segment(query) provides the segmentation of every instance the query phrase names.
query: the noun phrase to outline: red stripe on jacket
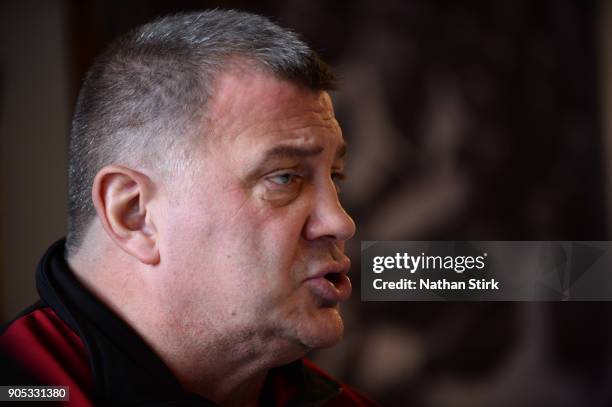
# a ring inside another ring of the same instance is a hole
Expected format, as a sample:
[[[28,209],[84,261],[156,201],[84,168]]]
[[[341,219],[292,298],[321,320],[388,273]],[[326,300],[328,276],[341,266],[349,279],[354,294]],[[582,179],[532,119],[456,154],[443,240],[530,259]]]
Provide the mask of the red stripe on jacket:
[[[69,404],[79,406],[93,406],[94,404],[90,397],[93,387],[93,380],[86,349],[84,343],[74,331],[66,324],[48,307],[43,307],[23,316],[12,322],[0,338],[0,347],[6,356],[16,361],[23,370],[42,385],[59,386],[69,386]],[[21,383],[10,383],[10,385],[18,385]]]

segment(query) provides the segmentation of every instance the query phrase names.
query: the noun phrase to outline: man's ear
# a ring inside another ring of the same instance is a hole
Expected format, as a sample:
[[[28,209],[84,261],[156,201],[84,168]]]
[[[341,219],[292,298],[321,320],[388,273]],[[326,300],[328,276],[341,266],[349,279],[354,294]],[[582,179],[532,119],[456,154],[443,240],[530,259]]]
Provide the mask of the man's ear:
[[[159,263],[158,237],[150,207],[150,203],[154,193],[154,186],[149,177],[139,172],[123,166],[111,165],[103,168],[98,172],[94,180],[92,191],[93,204],[105,230],[112,240],[124,251],[145,264],[153,265]]]

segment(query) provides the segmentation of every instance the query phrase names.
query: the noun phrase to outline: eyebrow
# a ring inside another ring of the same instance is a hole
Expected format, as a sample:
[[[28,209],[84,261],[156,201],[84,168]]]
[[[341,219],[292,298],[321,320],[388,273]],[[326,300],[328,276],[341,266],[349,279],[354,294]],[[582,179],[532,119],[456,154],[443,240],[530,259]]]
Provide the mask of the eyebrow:
[[[306,158],[315,156],[321,153],[325,149],[321,146],[305,147],[284,145],[280,145],[274,147],[266,152],[265,159],[277,157],[284,158],[288,157],[291,158]],[[336,151],[335,160],[337,160],[345,157],[347,152],[347,144],[343,141]]]
[[[267,151],[259,161],[247,174],[246,179],[254,178],[259,171],[264,163],[274,158],[307,158],[319,155],[325,149],[321,146],[312,146],[308,147],[304,146],[278,145]],[[335,160],[338,160],[344,158],[346,154],[346,143],[343,141],[336,151]]]
[[[265,159],[277,157],[283,158],[287,157],[306,158],[318,155],[325,149],[321,146],[307,147],[299,147],[295,146],[279,145],[267,151],[265,155]]]

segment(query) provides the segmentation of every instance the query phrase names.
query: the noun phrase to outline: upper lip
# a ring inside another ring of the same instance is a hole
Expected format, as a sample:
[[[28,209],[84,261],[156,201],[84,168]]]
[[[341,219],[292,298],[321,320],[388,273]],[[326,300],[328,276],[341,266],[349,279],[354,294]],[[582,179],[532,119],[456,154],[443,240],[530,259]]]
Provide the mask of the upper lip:
[[[351,263],[349,257],[345,257],[340,260],[330,263],[319,269],[317,273],[308,277],[307,279],[312,279],[325,277],[326,275],[335,273],[340,274],[346,274],[349,272]]]

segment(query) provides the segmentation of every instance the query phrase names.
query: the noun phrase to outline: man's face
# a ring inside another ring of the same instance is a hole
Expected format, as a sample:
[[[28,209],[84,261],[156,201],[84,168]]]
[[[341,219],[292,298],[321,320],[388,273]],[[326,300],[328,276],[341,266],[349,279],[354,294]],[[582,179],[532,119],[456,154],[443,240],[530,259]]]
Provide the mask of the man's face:
[[[338,303],[350,297],[351,285],[346,275],[350,262],[344,254],[344,243],[355,233],[355,225],[339,203],[335,179],[342,176],[344,165],[344,141],[327,92],[316,93],[261,73],[241,74],[226,73],[221,77],[214,95],[210,100],[202,143],[194,154],[196,161],[194,173],[176,180],[167,190],[168,199],[163,224],[159,224],[161,261],[169,270],[165,284],[165,299],[174,313],[178,309],[176,327],[196,336],[212,333],[261,342],[269,349],[302,349],[332,345],[340,339],[343,329]]]

